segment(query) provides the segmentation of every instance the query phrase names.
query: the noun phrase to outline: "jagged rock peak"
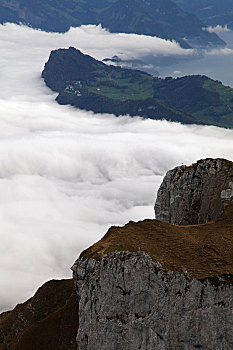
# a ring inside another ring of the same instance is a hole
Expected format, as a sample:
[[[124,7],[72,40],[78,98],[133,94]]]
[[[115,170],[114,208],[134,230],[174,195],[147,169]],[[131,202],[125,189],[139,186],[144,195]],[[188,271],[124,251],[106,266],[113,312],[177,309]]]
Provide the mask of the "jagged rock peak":
[[[225,159],[218,158],[216,159],[209,158],[200,160],[196,163],[189,166],[179,166],[167,172],[161,185],[158,191],[155,207],[155,215],[157,220],[174,224],[183,225],[191,225],[202,224],[218,218],[223,212],[226,206],[233,202],[233,162]]]

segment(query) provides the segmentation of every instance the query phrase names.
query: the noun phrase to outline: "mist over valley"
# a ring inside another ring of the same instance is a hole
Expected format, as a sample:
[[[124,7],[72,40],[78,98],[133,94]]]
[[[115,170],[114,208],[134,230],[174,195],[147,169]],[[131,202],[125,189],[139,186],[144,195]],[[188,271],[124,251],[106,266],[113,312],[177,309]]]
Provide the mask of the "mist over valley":
[[[130,220],[138,221],[147,218],[154,218],[153,206],[157,190],[166,171],[180,164],[190,164],[201,158],[210,157],[221,157],[232,159],[233,143],[233,130],[211,126],[183,125],[166,121],[144,120],[138,117],[121,116],[117,118],[109,114],[98,114],[78,110],[70,106],[61,106],[55,100],[57,94],[48,89],[41,78],[41,73],[51,51],[58,48],[66,48],[74,46],[100,60],[117,55],[124,59],[139,59],[143,61],[146,56],[159,54],[168,57],[184,55],[190,57],[194,54],[193,49],[185,49],[175,42],[133,34],[112,34],[99,26],[83,26],[79,28],[71,28],[66,34],[50,33],[14,24],[0,25],[0,43],[2,49],[0,59],[0,190],[0,220],[1,224],[0,237],[0,273],[1,287],[0,292],[1,310],[6,310],[29,297],[44,281],[54,278],[70,277],[69,268],[82,250],[101,238],[111,225],[124,225]],[[205,60],[214,64],[205,71],[198,68],[199,61],[191,60],[174,67],[159,67],[159,74],[169,75],[170,70],[178,69],[185,74],[207,74],[233,86],[230,66],[231,50],[228,56],[218,51],[215,56],[206,53]],[[221,59],[226,72],[229,62],[229,75],[217,68],[217,64]]]

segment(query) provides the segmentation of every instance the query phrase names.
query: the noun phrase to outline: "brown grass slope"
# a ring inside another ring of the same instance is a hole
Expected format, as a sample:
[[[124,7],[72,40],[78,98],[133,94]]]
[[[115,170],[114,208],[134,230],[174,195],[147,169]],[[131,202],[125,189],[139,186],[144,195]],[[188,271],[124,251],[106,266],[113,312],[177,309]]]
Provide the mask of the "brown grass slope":
[[[131,221],[123,227],[112,227],[101,240],[86,250],[81,255],[84,259],[91,258],[99,259],[105,254],[114,251],[131,251],[129,252],[143,251],[147,253],[156,261],[160,262],[163,268],[167,270],[177,271],[183,268],[187,269],[190,277],[199,279],[228,273],[233,274],[233,205],[229,205],[222,216],[214,222],[200,225],[184,226],[173,225],[155,220],[146,220],[136,223]]]
[[[48,282],[41,287],[31,299],[24,303],[17,305],[15,309],[10,312],[4,313],[0,316],[0,350],[76,350],[77,346],[76,341],[76,336],[78,328],[78,309],[76,295],[74,291],[74,285],[73,280],[53,280]]]

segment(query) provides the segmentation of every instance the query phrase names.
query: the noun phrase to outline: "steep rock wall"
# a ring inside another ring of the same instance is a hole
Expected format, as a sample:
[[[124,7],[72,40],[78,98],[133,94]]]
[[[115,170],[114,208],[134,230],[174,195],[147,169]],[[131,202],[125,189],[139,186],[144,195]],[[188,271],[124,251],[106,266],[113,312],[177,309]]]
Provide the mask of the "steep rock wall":
[[[72,268],[74,275],[79,302],[79,314],[80,324],[77,338],[78,350],[160,350],[182,349],[229,350],[233,348],[233,337],[232,333],[233,325],[233,298],[232,275],[211,279],[199,280],[195,279],[189,280],[187,273],[183,271],[179,273],[165,271],[145,253],[116,252],[105,256],[99,261],[92,259],[78,259]]]
[[[155,207],[155,215],[157,220],[174,224],[183,225],[201,224],[218,218],[222,213],[226,205],[233,202],[233,163],[224,159],[213,159],[210,158],[201,160],[191,166],[179,166],[172,170],[168,171],[158,191]]]

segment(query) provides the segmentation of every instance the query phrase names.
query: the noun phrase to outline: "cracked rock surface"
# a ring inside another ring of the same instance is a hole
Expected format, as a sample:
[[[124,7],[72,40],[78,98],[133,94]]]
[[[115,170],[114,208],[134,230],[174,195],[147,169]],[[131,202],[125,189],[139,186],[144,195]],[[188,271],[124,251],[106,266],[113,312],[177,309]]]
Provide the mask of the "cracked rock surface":
[[[180,349],[227,350],[233,349],[233,298],[232,275],[226,275],[209,279],[200,280],[194,279],[190,280],[185,270],[176,273],[163,270],[159,263],[154,262],[146,253],[115,252],[105,256],[99,261],[92,259],[78,259],[73,267],[74,276],[79,303],[79,315],[80,323],[77,338],[78,350],[163,350]]]
[[[168,171],[158,191],[155,207],[155,215],[157,220],[173,224],[186,225],[202,224],[216,219],[221,215],[228,204],[233,202],[233,162],[223,159],[215,159],[207,158],[189,166],[178,166],[172,170]]]

